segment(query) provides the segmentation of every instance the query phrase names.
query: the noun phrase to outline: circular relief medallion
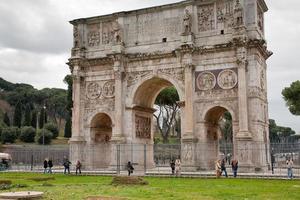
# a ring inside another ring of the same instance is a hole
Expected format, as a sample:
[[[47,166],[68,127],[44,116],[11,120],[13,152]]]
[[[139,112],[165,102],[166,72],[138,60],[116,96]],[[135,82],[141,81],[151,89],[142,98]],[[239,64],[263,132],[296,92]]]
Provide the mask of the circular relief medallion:
[[[218,85],[223,89],[231,89],[235,87],[238,81],[237,73],[232,70],[226,69],[228,70],[224,70],[219,73],[218,78]]]
[[[203,90],[210,90],[214,88],[216,84],[216,78],[214,74],[210,72],[203,72],[199,74],[197,78],[196,82],[198,89]]]
[[[96,99],[100,97],[101,93],[101,88],[98,83],[89,83],[87,86],[87,97],[90,99]]]
[[[115,85],[113,81],[108,81],[110,82],[106,82],[103,86],[102,92],[103,96],[107,98],[111,98],[114,97],[115,93]]]

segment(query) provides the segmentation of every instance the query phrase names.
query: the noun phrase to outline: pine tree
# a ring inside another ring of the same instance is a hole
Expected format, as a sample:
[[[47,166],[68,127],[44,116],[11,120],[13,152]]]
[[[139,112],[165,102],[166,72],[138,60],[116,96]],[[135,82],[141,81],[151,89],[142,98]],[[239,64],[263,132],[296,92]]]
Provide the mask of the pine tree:
[[[21,127],[22,117],[22,107],[21,102],[18,102],[15,107],[14,115],[13,124],[13,125],[20,128]]]
[[[7,113],[5,113],[3,121],[7,126],[10,126],[10,120]]]
[[[32,112],[31,121],[31,126],[35,128],[37,128],[37,112],[35,111]]]
[[[27,104],[25,108],[24,124],[24,126],[30,126],[31,124],[31,110],[29,105]]]
[[[66,121],[64,133],[64,137],[67,138],[71,138],[72,134],[72,123],[70,115],[68,115]]]
[[[40,111],[39,120],[39,128],[42,129],[44,125],[45,120],[44,122],[45,118],[45,109],[42,107]]]

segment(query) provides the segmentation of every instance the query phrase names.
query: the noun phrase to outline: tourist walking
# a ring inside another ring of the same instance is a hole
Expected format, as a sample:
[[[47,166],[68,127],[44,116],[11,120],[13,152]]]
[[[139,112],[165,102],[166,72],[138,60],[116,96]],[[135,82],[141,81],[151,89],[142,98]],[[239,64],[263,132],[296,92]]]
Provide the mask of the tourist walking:
[[[43,163],[44,167],[44,174],[47,173],[48,163],[47,159],[45,159]]]
[[[238,161],[235,159],[233,159],[231,163],[233,173],[233,177],[236,177],[237,175],[238,165]]]
[[[80,161],[78,160],[77,159],[76,168],[76,176],[78,173],[81,174],[81,167],[82,165]]]
[[[221,164],[221,175],[224,171],[224,176],[227,177],[228,177],[226,169],[226,159],[222,159]]]
[[[48,173],[52,174],[52,171],[53,163],[51,159],[48,160],[48,164],[49,170],[48,168]]]
[[[180,159],[176,159],[175,164],[175,170],[176,176],[180,176],[181,172],[181,163]]]
[[[64,173],[65,175],[67,171],[69,175],[70,173],[70,167],[71,163],[67,157],[64,157],[63,163],[64,169]]]
[[[222,172],[221,167],[221,161],[219,160],[218,159],[215,163],[216,177],[219,178],[220,177]]]
[[[128,176],[130,176],[133,172],[134,168],[131,162],[129,160],[127,164]]]
[[[287,166],[288,178],[291,179],[293,178],[293,160],[289,158],[288,159],[286,162]]]
[[[172,175],[176,174],[175,173],[175,163],[173,159],[172,159],[170,163],[170,166],[172,171]]]

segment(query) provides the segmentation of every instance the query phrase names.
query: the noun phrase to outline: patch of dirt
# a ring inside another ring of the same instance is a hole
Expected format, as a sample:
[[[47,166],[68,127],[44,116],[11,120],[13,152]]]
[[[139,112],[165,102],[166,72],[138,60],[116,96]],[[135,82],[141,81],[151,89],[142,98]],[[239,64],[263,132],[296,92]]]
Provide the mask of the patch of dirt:
[[[126,198],[112,197],[104,197],[98,196],[100,197],[89,197],[85,200],[126,200]]]
[[[140,177],[121,176],[117,176],[113,178],[112,183],[114,185],[148,185],[148,182],[144,180]]]
[[[37,181],[38,182],[51,180],[55,180],[55,178],[53,177],[35,177],[33,178],[28,178],[27,180]]]

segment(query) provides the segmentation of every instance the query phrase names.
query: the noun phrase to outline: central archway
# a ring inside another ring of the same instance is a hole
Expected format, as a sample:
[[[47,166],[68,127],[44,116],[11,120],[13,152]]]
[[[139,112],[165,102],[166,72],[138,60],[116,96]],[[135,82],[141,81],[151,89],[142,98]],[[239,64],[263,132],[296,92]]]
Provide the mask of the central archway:
[[[174,87],[178,94],[180,100],[182,100],[182,91],[177,83],[173,81],[170,77],[165,77],[151,76],[153,77],[148,77],[141,81],[138,86],[133,91],[131,111],[132,111],[131,118],[132,116],[132,136],[131,140],[134,145],[131,150],[136,152],[141,151],[141,147],[138,146],[141,144],[146,145],[146,155],[137,154],[129,159],[134,162],[138,160],[145,160],[144,156],[147,156],[147,167],[152,166],[154,167],[154,140],[154,130],[155,132],[154,124],[158,122],[154,119],[154,115],[153,115],[156,110],[154,107],[155,100],[162,90],[170,87]],[[182,119],[180,123],[183,121]]]

